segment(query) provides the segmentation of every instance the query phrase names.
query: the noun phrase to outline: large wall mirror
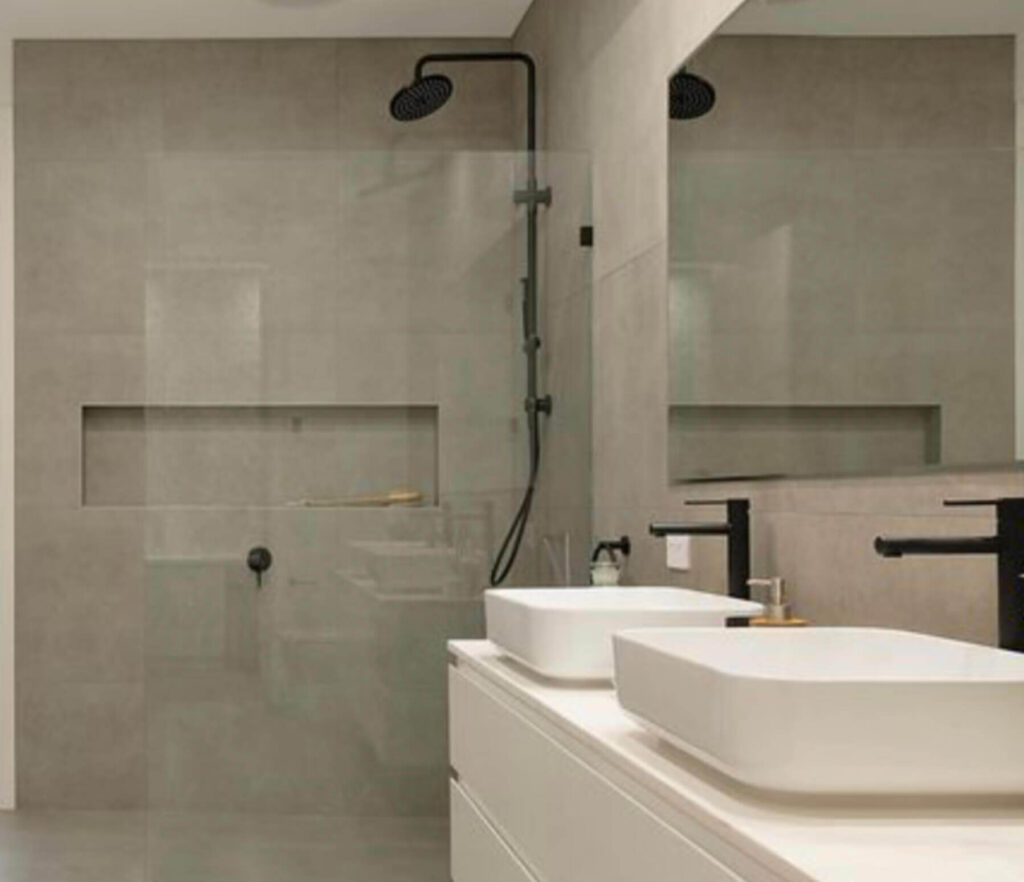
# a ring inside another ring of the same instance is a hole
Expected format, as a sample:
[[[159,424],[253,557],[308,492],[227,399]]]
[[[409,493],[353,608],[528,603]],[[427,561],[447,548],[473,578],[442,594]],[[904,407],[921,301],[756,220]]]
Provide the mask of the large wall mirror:
[[[673,482],[783,476],[911,473],[932,469],[1004,466],[1023,458],[1024,266],[1020,244],[1024,196],[1017,141],[1024,136],[1024,1],[1012,0],[750,0],[670,81],[670,279],[669,478]]]

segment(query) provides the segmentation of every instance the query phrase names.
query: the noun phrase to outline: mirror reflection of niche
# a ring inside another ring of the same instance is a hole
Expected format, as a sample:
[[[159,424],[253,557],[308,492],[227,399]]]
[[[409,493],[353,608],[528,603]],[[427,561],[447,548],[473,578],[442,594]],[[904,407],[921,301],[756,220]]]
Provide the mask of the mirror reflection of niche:
[[[683,480],[772,475],[886,473],[938,466],[1004,464],[1015,459],[1014,321],[1016,174],[1015,38],[1008,36],[934,37],[860,37],[721,34],[687,62],[686,69],[712,82],[718,96],[713,110],[702,118],[670,122],[670,332],[670,479]]]

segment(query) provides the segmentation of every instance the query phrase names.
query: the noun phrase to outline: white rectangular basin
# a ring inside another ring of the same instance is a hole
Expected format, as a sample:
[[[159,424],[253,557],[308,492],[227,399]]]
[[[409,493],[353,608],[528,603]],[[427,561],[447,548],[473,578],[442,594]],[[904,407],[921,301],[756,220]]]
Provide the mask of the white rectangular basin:
[[[735,629],[731,630],[661,629],[620,633],[614,637],[616,682],[620,705],[638,721],[678,747],[738,781],[758,788],[801,794],[1003,795],[1024,793],[1024,655],[907,632],[871,629]]]
[[[502,589],[486,591],[485,598],[487,637],[513,658],[544,676],[560,679],[611,679],[614,670],[611,635],[616,631],[628,628],[682,626],[723,626],[729,618],[750,618],[763,613],[760,604],[692,590],[661,587]]]

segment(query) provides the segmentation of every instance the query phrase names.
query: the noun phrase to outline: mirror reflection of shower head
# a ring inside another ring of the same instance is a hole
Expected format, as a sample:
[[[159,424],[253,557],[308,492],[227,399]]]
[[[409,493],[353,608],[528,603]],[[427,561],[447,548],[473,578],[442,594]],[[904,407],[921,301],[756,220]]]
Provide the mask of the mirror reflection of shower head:
[[[709,81],[689,72],[684,68],[671,78],[669,90],[669,115],[671,120],[693,120],[704,116],[712,110],[716,102],[716,91]]]
[[[413,122],[431,115],[441,109],[448,101],[454,93],[454,86],[452,80],[446,76],[438,74],[419,76],[411,84],[400,89],[393,98],[390,105],[390,111],[393,118],[400,122]]]

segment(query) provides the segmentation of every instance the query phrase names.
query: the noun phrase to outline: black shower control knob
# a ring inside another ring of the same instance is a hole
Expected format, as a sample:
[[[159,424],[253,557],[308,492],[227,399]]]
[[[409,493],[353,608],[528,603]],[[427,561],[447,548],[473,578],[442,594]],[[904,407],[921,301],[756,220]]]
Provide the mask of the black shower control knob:
[[[257,574],[259,584],[262,584],[262,577],[265,572],[270,569],[273,563],[273,556],[267,548],[259,546],[251,549],[248,553],[246,562],[249,569]]]

